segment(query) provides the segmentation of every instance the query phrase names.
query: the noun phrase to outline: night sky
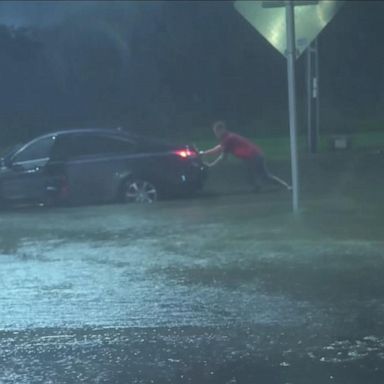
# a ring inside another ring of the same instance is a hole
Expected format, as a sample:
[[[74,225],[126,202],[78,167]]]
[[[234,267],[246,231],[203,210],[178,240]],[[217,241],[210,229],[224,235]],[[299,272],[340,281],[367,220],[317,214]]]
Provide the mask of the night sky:
[[[243,132],[251,131],[263,135],[288,133],[286,61],[236,12],[231,1],[76,2],[4,2],[0,2],[0,40],[1,58],[0,118],[2,143],[10,143],[40,133],[62,128],[119,126],[160,136],[196,137],[206,134],[212,120],[224,118]],[[321,131],[341,131],[381,127],[384,117],[384,55],[383,51],[384,25],[384,2],[348,1],[319,37],[320,57]],[[297,61],[299,117],[304,115],[304,56]]]

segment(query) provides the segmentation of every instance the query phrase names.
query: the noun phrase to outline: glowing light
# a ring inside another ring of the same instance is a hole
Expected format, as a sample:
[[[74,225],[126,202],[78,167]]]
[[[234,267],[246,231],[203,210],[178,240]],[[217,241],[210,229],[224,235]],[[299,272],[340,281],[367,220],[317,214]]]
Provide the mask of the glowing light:
[[[175,151],[174,153],[179,156],[183,158],[186,158],[196,156],[196,152],[191,150],[187,148],[186,149],[180,150]]]

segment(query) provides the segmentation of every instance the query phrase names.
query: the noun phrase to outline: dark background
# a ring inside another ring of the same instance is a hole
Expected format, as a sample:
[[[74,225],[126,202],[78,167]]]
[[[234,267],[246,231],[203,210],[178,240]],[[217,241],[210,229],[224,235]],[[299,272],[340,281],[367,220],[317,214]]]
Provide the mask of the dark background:
[[[235,11],[232,1],[72,2],[6,2],[0,2],[0,141],[5,145],[48,131],[64,128],[87,127],[124,127],[161,137],[194,138],[212,134],[208,128],[214,119],[226,119],[239,131],[263,135],[288,135],[286,62],[284,58]],[[384,26],[384,2],[348,1],[319,37],[320,59],[321,131],[326,132],[339,132],[380,129],[384,119],[384,54],[383,50]],[[297,62],[299,113],[300,121],[304,115],[304,54]]]

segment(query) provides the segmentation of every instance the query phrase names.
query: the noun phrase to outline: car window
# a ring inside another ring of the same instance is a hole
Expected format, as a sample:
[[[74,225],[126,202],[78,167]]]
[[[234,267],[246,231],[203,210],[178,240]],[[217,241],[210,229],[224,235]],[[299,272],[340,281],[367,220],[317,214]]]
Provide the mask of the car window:
[[[55,141],[55,143],[52,150],[52,154],[51,159],[55,161],[56,160],[64,160],[69,156],[71,148],[71,143],[69,135],[58,135]]]
[[[66,143],[60,149],[61,152],[68,152],[68,156],[72,157],[105,154],[129,154],[135,152],[135,144],[122,138],[117,138],[101,135],[78,134],[66,139]]]
[[[22,162],[35,160],[49,158],[51,153],[52,148],[55,141],[55,136],[50,136],[52,137],[47,137],[34,141],[23,149],[17,152],[13,158],[13,162]]]
[[[87,144],[87,148],[90,154],[117,153],[115,154],[122,153],[132,153],[134,149],[133,143],[122,139],[105,136],[97,136],[95,135],[88,140]]]

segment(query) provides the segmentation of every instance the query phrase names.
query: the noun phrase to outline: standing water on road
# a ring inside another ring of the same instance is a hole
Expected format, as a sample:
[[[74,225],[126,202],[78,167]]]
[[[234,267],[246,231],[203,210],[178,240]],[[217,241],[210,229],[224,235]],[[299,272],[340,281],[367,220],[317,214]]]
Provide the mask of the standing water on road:
[[[261,365],[265,382],[278,383],[277,376],[300,383],[302,366],[318,373],[319,383],[347,375],[352,384],[355,364],[366,364],[367,383],[381,377],[380,363],[384,357],[383,320],[383,243],[379,238],[380,226],[372,226],[369,208],[353,209],[348,199],[328,204],[330,210],[319,213],[315,204],[299,217],[291,217],[288,197],[271,203],[267,195],[231,195],[192,200],[160,203],[153,206],[107,206],[44,210],[36,209],[3,212],[1,218],[0,321],[3,367],[0,371],[0,381],[7,383],[75,382],[142,383],[156,382],[179,383],[251,383],[260,373]],[[352,210],[360,225],[350,219]],[[362,223],[370,230],[361,231]]]

